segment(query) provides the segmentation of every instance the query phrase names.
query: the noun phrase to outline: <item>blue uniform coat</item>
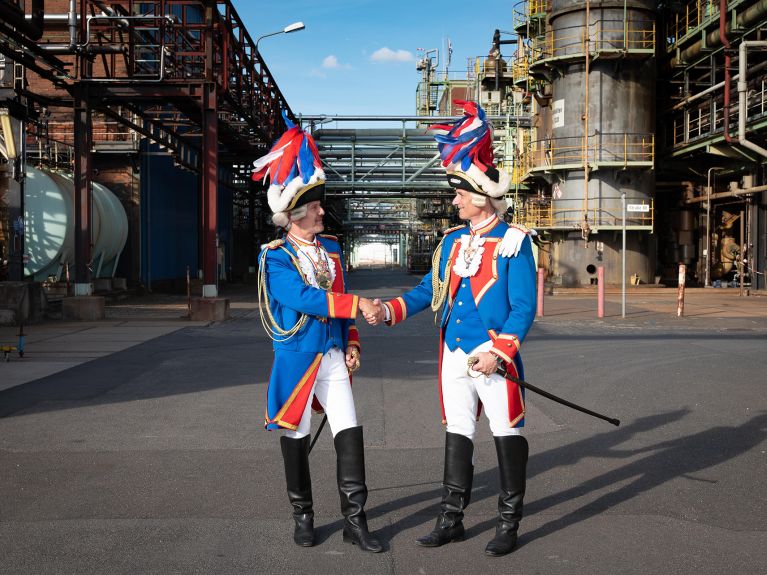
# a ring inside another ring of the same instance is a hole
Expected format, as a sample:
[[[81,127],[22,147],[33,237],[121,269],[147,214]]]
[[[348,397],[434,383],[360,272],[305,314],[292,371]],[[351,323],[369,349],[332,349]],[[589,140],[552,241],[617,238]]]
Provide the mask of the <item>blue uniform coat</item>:
[[[485,341],[492,340],[493,345],[490,351],[507,362],[507,367],[511,374],[523,378],[524,374],[520,348],[534,320],[536,309],[536,272],[530,237],[525,237],[518,255],[514,257],[499,256],[500,246],[509,225],[497,219],[491,229],[479,232],[486,238],[481,262],[477,273],[469,279],[472,294],[486,334]],[[439,278],[449,282],[449,292],[440,317],[440,398],[442,402],[441,386],[442,382],[441,359],[445,331],[455,300],[455,296],[462,279],[452,269],[460,248],[460,236],[471,233],[467,225],[447,230],[440,248]],[[433,298],[432,269],[416,287],[399,297],[386,302],[393,325],[429,307]],[[512,382],[507,381],[507,392],[509,407],[509,423],[513,426],[524,426],[524,391]]]
[[[295,430],[299,424],[312,390],[322,356],[334,346],[345,351],[348,345],[360,345],[354,319],[358,312],[359,296],[346,293],[346,277],[340,246],[333,236],[316,236],[335,265],[335,279],[330,292],[309,285],[303,277],[296,251],[290,242],[278,239],[264,247],[259,258],[272,316],[282,329],[292,328],[303,314],[307,316],[305,325],[294,335],[286,340],[272,329],[275,355],[268,388],[265,424],[267,429],[285,428]]]

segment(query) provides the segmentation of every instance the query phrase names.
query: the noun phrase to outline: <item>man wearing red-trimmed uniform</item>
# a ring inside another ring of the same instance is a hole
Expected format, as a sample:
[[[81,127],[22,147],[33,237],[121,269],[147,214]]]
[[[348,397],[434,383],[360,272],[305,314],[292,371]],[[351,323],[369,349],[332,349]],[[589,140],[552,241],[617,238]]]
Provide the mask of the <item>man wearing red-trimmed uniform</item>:
[[[337,457],[337,480],[344,520],[343,540],[371,552],[382,552],[382,545],[369,534],[364,507],[367,498],[362,427],[357,424],[350,374],[360,366],[360,343],[354,320],[359,310],[371,305],[370,301],[346,292],[346,277],[340,246],[334,237],[320,234],[324,228],[323,220],[324,176],[316,146],[311,136],[296,126],[283,113],[288,129],[268,154],[254,163],[253,180],[270,177],[267,198],[275,225],[286,230],[285,236],[266,245],[259,256],[259,298],[264,326],[274,342],[274,360],[268,388],[265,424],[269,430],[284,429],[281,441],[288,495],[294,510],[294,542],[301,546],[312,546],[314,542],[314,512],[308,456],[311,412],[324,410],[333,436]]]
[[[473,474],[473,440],[480,411],[483,407],[493,435],[499,464],[501,491],[498,502],[498,518],[495,537],[487,544],[486,553],[492,556],[506,555],[515,548],[522,511],[528,454],[528,442],[521,434],[525,413],[524,392],[516,384],[495,373],[499,364],[505,367],[511,375],[523,377],[520,347],[534,319],[536,298],[535,265],[528,229],[509,225],[498,217],[507,211],[504,196],[509,187],[509,176],[493,166],[492,133],[482,109],[472,102],[458,102],[464,106],[464,116],[452,125],[434,127],[448,132],[436,138],[449,183],[455,190],[454,203],[460,218],[469,224],[447,230],[435,252],[432,269],[414,289],[384,304],[375,314],[364,314],[369,323],[385,322],[394,325],[429,307],[437,313],[442,306],[439,380],[441,401],[446,432],[443,495],[435,529],[416,541],[421,546],[436,547],[464,537],[463,511],[469,503]]]

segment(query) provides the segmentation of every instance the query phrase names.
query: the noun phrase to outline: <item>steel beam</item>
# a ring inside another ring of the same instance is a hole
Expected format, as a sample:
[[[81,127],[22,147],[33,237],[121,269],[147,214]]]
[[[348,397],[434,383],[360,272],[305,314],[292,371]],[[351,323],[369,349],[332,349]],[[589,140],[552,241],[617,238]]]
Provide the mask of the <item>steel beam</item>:
[[[74,91],[74,164],[75,224],[75,295],[90,295],[92,278],[91,269],[91,229],[92,221],[91,204],[92,186],[91,151],[93,142],[92,123],[92,113],[89,97],[89,90],[88,86],[80,85]]]
[[[218,172],[218,128],[216,86],[213,82],[206,85],[203,100],[203,148],[201,177],[202,189],[203,228],[202,232],[203,246],[203,297],[217,297],[217,245],[218,241],[217,230],[217,194]]]

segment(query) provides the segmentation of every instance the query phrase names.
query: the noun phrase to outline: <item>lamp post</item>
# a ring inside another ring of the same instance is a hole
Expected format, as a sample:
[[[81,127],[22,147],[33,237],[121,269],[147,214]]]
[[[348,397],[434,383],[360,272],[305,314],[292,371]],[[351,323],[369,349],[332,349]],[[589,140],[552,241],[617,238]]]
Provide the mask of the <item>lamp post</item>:
[[[290,33],[299,31],[305,29],[304,23],[300,21],[293,23],[278,31],[262,35],[257,38],[255,45],[256,54],[259,53],[258,49],[258,45],[260,41],[264,38],[284,33]]]

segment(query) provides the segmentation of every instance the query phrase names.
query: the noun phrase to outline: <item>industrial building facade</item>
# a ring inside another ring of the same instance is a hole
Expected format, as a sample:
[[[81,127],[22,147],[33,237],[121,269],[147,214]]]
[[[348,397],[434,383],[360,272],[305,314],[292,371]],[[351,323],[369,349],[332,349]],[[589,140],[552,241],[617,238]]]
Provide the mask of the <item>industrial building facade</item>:
[[[658,3],[646,1],[535,0],[513,4],[490,25],[513,30],[488,37],[489,54],[472,59],[463,72],[441,73],[435,50],[422,55],[412,117],[308,117],[292,112],[230,0],[132,2],[1,0],[0,5],[0,118],[3,122],[0,168],[0,280],[34,279],[57,284],[68,278],[78,296],[91,294],[99,279],[125,278],[127,286],[178,287],[189,273],[201,284],[200,295],[215,299],[220,282],[247,279],[255,272],[257,247],[273,234],[260,185],[248,179],[250,161],[264,152],[283,130],[280,109],[314,132],[328,176],[329,227],[341,236],[353,265],[365,265],[364,245],[384,244],[386,263],[424,272],[440,234],[454,219],[428,125],[458,114],[453,99],[477,99],[495,124],[497,162],[512,175],[513,219],[539,231],[537,262],[553,285],[577,286],[593,284],[602,266],[608,283],[675,284],[680,263],[692,284],[764,289],[767,248],[766,114],[767,40],[761,30],[767,19],[767,4],[756,0]],[[370,121],[370,129],[329,127],[344,121]]]

